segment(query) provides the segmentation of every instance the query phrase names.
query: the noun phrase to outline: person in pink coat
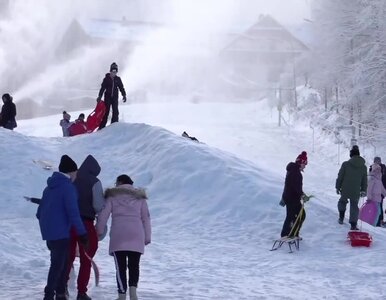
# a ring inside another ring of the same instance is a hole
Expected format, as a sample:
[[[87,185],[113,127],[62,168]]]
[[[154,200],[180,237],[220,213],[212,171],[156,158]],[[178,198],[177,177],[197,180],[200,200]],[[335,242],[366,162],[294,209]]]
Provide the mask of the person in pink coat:
[[[151,225],[146,193],[143,189],[133,188],[133,182],[129,176],[124,174],[117,177],[115,188],[107,189],[105,193],[106,203],[104,209],[99,213],[96,227],[98,235],[103,235],[108,220],[111,213],[112,218],[110,234],[109,254],[114,257],[116,268],[116,276],[118,291],[118,300],[122,300],[126,299],[127,285],[127,280],[126,269],[129,269],[129,281],[128,279],[130,300],[138,300],[136,292],[139,279],[139,269],[140,257],[144,253],[145,245],[150,244],[151,240]]]
[[[381,206],[382,199],[382,195],[386,195],[386,191],[383,185],[382,180],[382,170],[380,165],[376,163],[374,163],[370,168],[368,184],[367,193],[367,198],[368,202],[370,200],[376,202],[379,207],[379,214],[382,213]]]

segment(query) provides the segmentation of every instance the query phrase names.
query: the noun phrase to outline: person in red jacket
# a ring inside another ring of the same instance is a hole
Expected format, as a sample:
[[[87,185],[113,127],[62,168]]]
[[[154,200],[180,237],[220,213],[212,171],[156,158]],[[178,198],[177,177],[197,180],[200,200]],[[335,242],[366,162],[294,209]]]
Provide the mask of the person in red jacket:
[[[101,101],[104,92],[104,100],[106,108],[105,114],[99,127],[99,130],[105,127],[107,122],[108,117],[110,112],[110,105],[112,109],[112,114],[111,123],[118,122],[119,118],[118,119],[119,114],[118,105],[118,88],[121,93],[123,97],[123,102],[126,102],[126,93],[121,78],[117,76],[118,70],[118,66],[114,61],[110,67],[110,73],[106,74],[102,82],[100,90],[97,98],[97,102]]]

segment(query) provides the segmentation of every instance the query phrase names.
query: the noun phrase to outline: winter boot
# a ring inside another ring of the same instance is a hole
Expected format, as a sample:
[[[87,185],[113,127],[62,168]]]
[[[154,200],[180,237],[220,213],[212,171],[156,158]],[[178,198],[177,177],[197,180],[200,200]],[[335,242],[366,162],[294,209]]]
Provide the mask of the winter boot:
[[[78,293],[77,298],[77,300],[92,300],[91,296],[90,298],[86,293]]]
[[[359,229],[357,227],[357,223],[355,222],[350,222],[351,226],[351,229],[350,230],[358,231]]]
[[[118,293],[118,298],[115,300],[126,300],[126,294]]]
[[[65,294],[56,294],[55,299],[56,300],[67,300],[70,298]]]
[[[129,292],[130,300],[138,300],[137,293],[136,294],[137,287],[133,286],[130,286],[129,288]]]
[[[345,211],[339,211],[339,217],[338,222],[339,224],[343,224],[345,213]]]

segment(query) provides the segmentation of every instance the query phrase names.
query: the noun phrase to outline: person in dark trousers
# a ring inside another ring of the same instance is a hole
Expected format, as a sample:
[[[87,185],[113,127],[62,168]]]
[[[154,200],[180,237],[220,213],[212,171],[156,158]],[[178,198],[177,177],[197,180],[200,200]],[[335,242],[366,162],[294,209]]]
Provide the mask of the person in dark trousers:
[[[78,192],[78,204],[81,218],[88,234],[89,242],[88,249],[84,249],[80,237],[74,227],[71,230],[70,238],[69,261],[67,267],[67,280],[69,280],[69,275],[76,256],[76,249],[79,245],[80,264],[77,282],[77,287],[78,291],[77,300],[88,300],[92,299],[87,294],[87,287],[89,282],[91,270],[91,263],[90,258],[93,258],[98,248],[98,237],[94,225],[94,221],[97,214],[101,211],[104,206],[105,202],[101,181],[97,177],[101,170],[100,166],[96,159],[91,155],[88,155],[80,167],[77,174],[74,184]]]
[[[143,189],[133,187],[133,181],[128,175],[124,174],[117,177],[116,182],[116,187],[111,189],[107,189],[105,193],[106,201],[105,207],[99,214],[96,227],[99,235],[103,235],[105,231],[105,227],[111,214],[112,220],[110,234],[109,254],[114,257],[116,268],[116,278],[118,290],[118,296],[117,300],[125,300],[128,289],[130,300],[137,300],[137,289],[139,278],[139,271],[140,257],[144,252],[145,246],[151,243],[151,225],[146,193]],[[129,277],[127,281],[127,269],[129,272]]]
[[[17,127],[16,119],[16,106],[13,102],[13,98],[9,95],[11,94],[5,93],[2,97],[3,104],[0,115],[0,126],[10,130],[12,130]]]
[[[112,114],[111,123],[118,122],[119,118],[118,101],[118,88],[121,93],[123,97],[123,102],[126,102],[126,93],[121,78],[117,76],[118,70],[118,66],[115,62],[110,65],[110,73],[106,74],[104,79],[103,79],[97,100],[98,102],[101,101],[104,92],[104,100],[106,108],[105,114],[99,127],[99,130],[105,127],[106,125],[110,110],[110,105],[112,109]]]
[[[374,164],[378,164],[381,168],[381,180],[384,188],[386,188],[386,167],[382,162],[380,157],[374,157],[374,161],[373,159]],[[383,226],[384,222],[383,207],[383,200],[385,196],[383,193],[381,196],[380,208],[381,212],[378,220],[376,226]],[[370,166],[369,171],[370,173],[372,170],[372,166]]]
[[[357,224],[359,213],[358,201],[360,197],[365,197],[367,188],[367,170],[364,159],[360,156],[359,147],[355,144],[350,151],[350,160],[343,162],[339,171],[335,186],[337,194],[341,196],[340,197],[338,204],[339,219],[338,220],[339,224],[343,224],[347,204],[350,199],[350,213],[349,222],[351,225],[351,230],[358,230]]]
[[[304,194],[303,191],[303,177],[301,173],[304,169],[308,162],[307,157],[307,153],[304,151],[297,157],[295,162],[291,162],[287,165],[286,169],[287,171],[286,175],[284,188],[282,196],[282,200],[286,206],[286,217],[282,229],[281,233],[281,237],[285,237],[289,235],[302,208],[302,204],[301,201]],[[304,221],[306,216],[304,210],[300,218],[296,235],[294,236],[299,236],[299,232],[302,225]]]
[[[39,204],[36,215],[38,219],[43,240],[45,240],[50,253],[51,262],[48,275],[47,282],[44,292],[44,300],[62,300],[67,299],[65,293],[68,255],[70,242],[70,229],[72,225],[79,236],[82,247],[87,247],[88,241],[87,233],[80,216],[77,200],[77,192],[72,182],[76,178],[77,167],[76,163],[67,155],[62,155],[59,167],[59,172],[55,172],[47,179],[47,186],[43,192],[41,200],[37,202]]]

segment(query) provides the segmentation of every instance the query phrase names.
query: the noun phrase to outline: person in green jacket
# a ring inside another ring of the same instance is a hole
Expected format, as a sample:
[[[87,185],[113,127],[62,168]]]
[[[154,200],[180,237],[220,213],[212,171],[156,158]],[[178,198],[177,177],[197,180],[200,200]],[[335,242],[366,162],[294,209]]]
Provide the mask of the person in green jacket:
[[[338,202],[339,220],[338,219],[339,224],[343,224],[348,198],[350,201],[350,213],[349,222],[351,225],[351,230],[358,230],[357,225],[359,210],[358,206],[359,198],[366,196],[367,184],[367,169],[364,158],[361,157],[358,146],[354,145],[350,151],[350,160],[343,162],[339,171],[336,181],[336,192],[341,195],[341,196]]]

